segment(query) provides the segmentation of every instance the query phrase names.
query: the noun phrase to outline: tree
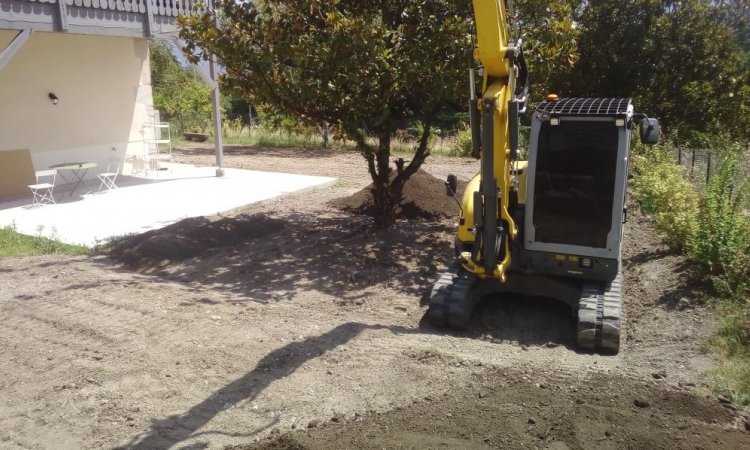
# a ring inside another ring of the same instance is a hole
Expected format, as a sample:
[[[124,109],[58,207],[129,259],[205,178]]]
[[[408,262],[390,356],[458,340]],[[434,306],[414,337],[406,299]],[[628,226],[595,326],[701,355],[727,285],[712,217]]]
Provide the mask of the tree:
[[[725,24],[719,6],[703,0],[664,1],[659,0],[603,0],[587,3],[578,18],[581,29],[579,48],[581,56],[574,73],[573,92],[583,96],[611,96],[634,97],[640,109],[661,118],[673,135],[684,141],[691,135],[727,132],[740,137],[748,130],[741,113],[748,110],[742,99],[747,93],[741,66],[742,54],[732,30]]]
[[[226,69],[224,81],[247,96],[278,107],[291,114],[321,123],[335,124],[355,142],[365,158],[372,181],[377,224],[383,227],[394,224],[396,207],[401,201],[404,183],[418,170],[429,153],[428,141],[433,120],[443,107],[456,102],[465,86],[463,50],[469,45],[471,11],[468,2],[443,0],[390,1],[372,0],[269,0],[238,3],[233,0],[221,0],[220,31],[215,28],[213,12],[205,10],[199,15],[180,18],[181,37],[187,41],[187,53],[203,57],[203,50],[214,54]],[[424,127],[411,160],[392,169],[390,155],[391,136],[396,125],[409,116],[423,121]],[[376,136],[377,145],[367,142],[370,135]]]
[[[750,85],[750,0],[725,0],[718,2],[723,13],[725,23],[732,29],[740,46],[743,50],[744,54],[742,65],[742,69],[747,74],[746,84]]]
[[[210,121],[211,104],[210,99],[210,90],[203,82],[195,78],[189,70],[181,66],[172,54],[168,43],[159,40],[150,42],[150,53],[154,107],[164,113],[164,118],[177,121],[179,129],[183,131],[200,131],[204,133]]]
[[[562,93],[569,89],[571,72],[579,58],[577,41],[579,33],[576,27],[574,18],[575,8],[581,2],[570,0],[547,1],[543,0],[524,0],[516,2],[517,8],[516,14],[524,44],[524,51],[529,67],[532,97],[534,100],[543,98],[549,93]]]

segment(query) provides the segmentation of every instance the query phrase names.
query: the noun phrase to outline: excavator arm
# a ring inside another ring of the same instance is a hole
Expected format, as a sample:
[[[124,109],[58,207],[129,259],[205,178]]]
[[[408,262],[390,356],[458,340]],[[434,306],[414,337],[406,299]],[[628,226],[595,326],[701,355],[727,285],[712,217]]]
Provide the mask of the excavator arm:
[[[493,277],[503,282],[511,262],[510,242],[517,237],[518,229],[509,209],[517,199],[516,187],[514,181],[513,163],[518,159],[518,118],[526,103],[525,68],[519,42],[512,42],[506,0],[473,0],[478,47],[473,51],[473,57],[483,68],[481,97],[477,97],[474,84],[474,68],[470,74],[471,91],[470,110],[474,154],[481,159],[481,166],[478,190],[469,193],[472,216],[463,219],[475,226],[466,228],[474,235],[473,251],[461,253],[460,259],[463,266],[480,278]],[[518,79],[524,84],[519,91],[517,84]]]

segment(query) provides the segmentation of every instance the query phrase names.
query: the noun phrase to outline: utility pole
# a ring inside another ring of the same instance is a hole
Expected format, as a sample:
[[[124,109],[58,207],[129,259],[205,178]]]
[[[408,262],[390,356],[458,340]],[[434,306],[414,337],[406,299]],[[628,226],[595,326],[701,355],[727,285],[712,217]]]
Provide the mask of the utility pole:
[[[209,65],[210,77],[214,82],[214,86],[211,94],[213,106],[213,115],[214,135],[216,158],[216,176],[220,177],[224,176],[223,159],[223,141],[221,120],[220,97],[217,63],[215,55],[211,54],[209,58]],[[219,27],[219,19],[214,0],[208,0],[208,5],[214,16],[215,25],[218,30]]]

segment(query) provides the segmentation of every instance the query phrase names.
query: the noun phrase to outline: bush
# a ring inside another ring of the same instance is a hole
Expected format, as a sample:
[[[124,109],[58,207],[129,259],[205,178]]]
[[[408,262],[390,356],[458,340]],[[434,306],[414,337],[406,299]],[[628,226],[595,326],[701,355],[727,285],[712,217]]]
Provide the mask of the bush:
[[[460,122],[455,137],[455,144],[448,154],[451,156],[470,157],[472,152],[472,135],[470,126],[464,122]],[[524,161],[527,157],[527,149],[529,144],[530,132],[530,127],[526,126],[521,126],[519,132],[519,141],[520,159]]]
[[[750,192],[750,177],[740,177],[740,165],[741,149],[735,145],[725,153],[720,169],[709,182],[705,194],[700,203],[700,213],[698,217],[698,226],[693,236],[688,255],[700,269],[702,274],[710,279],[719,294],[723,296],[734,297],[740,296],[748,289],[750,280],[750,220],[745,210]]]
[[[448,154],[451,156],[470,157],[472,153],[472,135],[470,127],[464,123],[460,123],[456,136],[455,145]]]
[[[667,244],[676,251],[686,251],[698,227],[699,203],[699,196],[692,184],[683,176],[682,169],[671,161],[668,147],[653,146],[651,147],[637,147],[634,158],[635,163],[634,170],[638,175],[635,179],[635,196],[644,211],[654,216],[656,229],[662,234]]]

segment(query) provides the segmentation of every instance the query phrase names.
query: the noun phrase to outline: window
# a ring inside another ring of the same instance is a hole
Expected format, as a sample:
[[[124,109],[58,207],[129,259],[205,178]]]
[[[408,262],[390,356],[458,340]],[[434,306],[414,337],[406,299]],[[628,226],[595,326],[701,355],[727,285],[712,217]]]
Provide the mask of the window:
[[[542,123],[538,142],[534,193],[533,222],[535,229],[535,240],[540,242],[603,248],[607,247],[607,236],[612,226],[612,208],[615,185],[619,135],[613,122],[563,121],[558,126],[552,126],[548,122]]]

